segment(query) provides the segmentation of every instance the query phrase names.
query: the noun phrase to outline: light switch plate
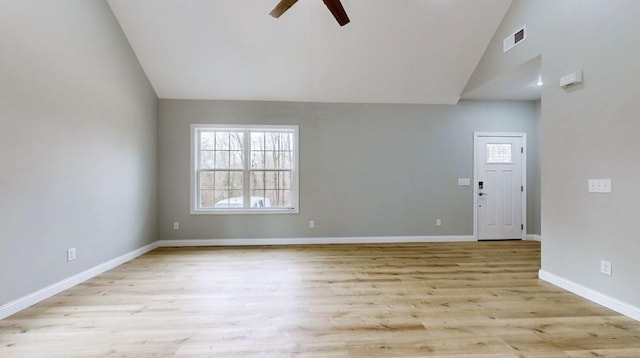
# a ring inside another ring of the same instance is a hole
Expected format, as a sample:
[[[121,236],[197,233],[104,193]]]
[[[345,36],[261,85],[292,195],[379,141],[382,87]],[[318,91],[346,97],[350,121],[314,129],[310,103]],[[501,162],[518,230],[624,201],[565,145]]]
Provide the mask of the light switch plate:
[[[458,185],[461,186],[469,186],[470,184],[470,178],[458,178]]]
[[[612,193],[611,179],[589,179],[588,182],[588,192],[593,193]]]

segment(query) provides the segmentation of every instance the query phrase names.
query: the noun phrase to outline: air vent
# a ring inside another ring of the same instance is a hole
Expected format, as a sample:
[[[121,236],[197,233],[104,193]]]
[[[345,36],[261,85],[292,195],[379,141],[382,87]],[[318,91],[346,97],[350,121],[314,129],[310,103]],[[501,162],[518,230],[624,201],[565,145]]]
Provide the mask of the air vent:
[[[526,26],[523,26],[523,27],[517,30],[516,32],[504,39],[503,44],[503,52],[505,53],[510,50],[518,44],[524,42],[526,39]]]

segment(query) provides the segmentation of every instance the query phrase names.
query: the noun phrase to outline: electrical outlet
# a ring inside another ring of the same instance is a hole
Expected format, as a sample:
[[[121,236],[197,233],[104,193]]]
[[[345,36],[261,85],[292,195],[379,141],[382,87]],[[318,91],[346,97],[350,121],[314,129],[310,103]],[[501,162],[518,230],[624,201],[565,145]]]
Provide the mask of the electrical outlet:
[[[441,219],[436,219],[436,225],[437,227],[441,227],[442,225]]]
[[[173,228],[174,230],[178,230],[179,228],[179,222],[174,222],[173,224]]]
[[[601,259],[600,266],[600,272],[605,275],[611,276],[612,274],[612,265],[610,261],[602,260]]]
[[[313,229],[314,227],[315,229],[315,222],[314,220],[310,220],[309,223],[309,228]]]
[[[69,248],[67,251],[67,260],[68,262],[72,261],[76,259],[76,249],[74,248]]]

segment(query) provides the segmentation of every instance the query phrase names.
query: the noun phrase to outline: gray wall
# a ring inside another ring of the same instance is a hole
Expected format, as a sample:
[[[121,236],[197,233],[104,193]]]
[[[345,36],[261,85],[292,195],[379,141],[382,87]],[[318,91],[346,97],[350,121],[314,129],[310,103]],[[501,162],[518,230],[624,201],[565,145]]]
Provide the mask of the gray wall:
[[[638,138],[640,105],[640,37],[637,32],[640,15],[640,0],[536,0],[515,0],[467,88],[472,89],[538,55],[542,55],[543,88],[541,116],[542,192],[542,270],[640,308],[639,263],[640,241],[637,226],[640,198],[640,142]],[[525,42],[503,56],[501,49],[502,39],[525,23],[529,32]],[[588,178],[612,178],[613,194],[587,193]],[[570,90],[559,88],[559,78],[577,69],[584,69],[584,83]],[[600,259],[612,261],[613,275],[609,277],[599,274]]]
[[[510,131],[527,132],[529,136],[529,182],[536,187],[539,117],[538,104],[534,102],[483,102],[467,101],[455,106],[421,105],[331,104],[266,102],[160,100],[159,173],[160,198],[159,239],[189,239],[385,236],[448,235],[473,235],[472,186],[457,186],[457,177],[472,178],[473,131]],[[300,215],[189,215],[189,125],[193,123],[266,124],[296,124],[300,126]],[[530,233],[539,233],[538,216],[535,210],[538,201],[533,191],[529,201]],[[316,220],[316,229],[308,229],[308,220]],[[172,230],[173,221],[180,221],[180,230]],[[436,218],[442,218],[443,227],[435,227]]]
[[[533,130],[532,134],[528,139],[528,143],[533,149],[529,150],[527,161],[528,168],[527,196],[528,212],[527,223],[528,227],[527,230],[529,234],[541,236],[541,160],[540,151],[541,153],[540,143],[541,139],[540,134],[541,101],[535,101],[535,118],[538,120],[537,125]]]
[[[71,0],[39,1],[0,1],[0,305],[4,304],[156,240],[157,211],[157,99],[106,2],[98,0]],[[66,263],[66,248],[77,247],[77,261]]]

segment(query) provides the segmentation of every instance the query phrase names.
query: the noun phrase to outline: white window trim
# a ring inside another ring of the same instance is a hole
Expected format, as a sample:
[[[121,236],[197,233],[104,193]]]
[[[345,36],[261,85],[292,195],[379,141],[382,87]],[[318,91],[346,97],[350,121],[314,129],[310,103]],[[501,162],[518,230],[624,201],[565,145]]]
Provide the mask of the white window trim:
[[[295,125],[231,125],[209,124],[192,124],[190,127],[190,213],[193,215],[208,215],[212,214],[216,215],[225,214],[256,214],[260,215],[271,214],[299,214],[299,126]],[[248,209],[244,208],[240,209],[202,209],[198,208],[198,202],[197,173],[198,169],[197,162],[198,157],[197,132],[202,129],[246,130],[293,130],[294,134],[294,168],[292,188],[292,208],[274,208]]]

